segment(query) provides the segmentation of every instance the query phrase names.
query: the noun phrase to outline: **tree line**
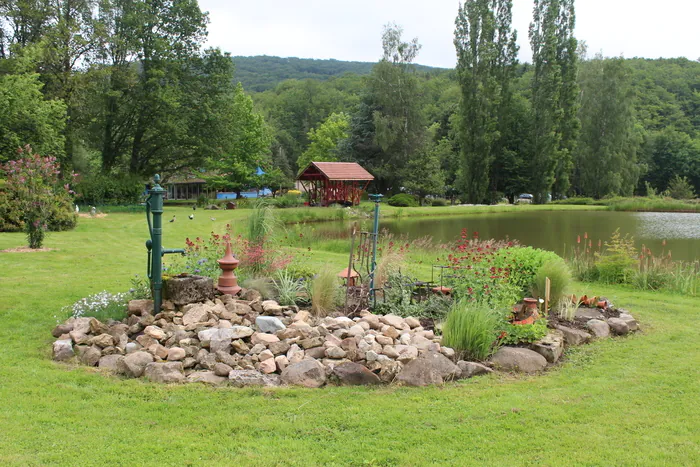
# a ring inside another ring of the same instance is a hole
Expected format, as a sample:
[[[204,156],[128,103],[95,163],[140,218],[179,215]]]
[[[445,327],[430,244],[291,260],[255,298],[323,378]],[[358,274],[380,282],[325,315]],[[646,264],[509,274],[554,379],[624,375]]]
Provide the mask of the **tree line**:
[[[467,0],[456,13],[454,38],[458,66],[453,70],[419,68],[415,63],[421,48],[418,39],[405,40],[400,27],[389,23],[382,32],[383,55],[366,75],[350,73],[317,79],[290,79],[270,88],[271,76],[287,73],[338,73],[337,61],[326,67],[314,60],[308,69],[295,60],[261,69],[258,85],[249,66],[236,75],[233,58],[218,49],[203,49],[208,19],[195,0],[18,0],[0,3],[0,162],[13,158],[17,148],[29,143],[38,153],[56,156],[62,164],[91,177],[130,175],[143,178],[157,171],[166,175],[205,170],[213,187],[238,191],[257,183],[288,185],[309,161],[358,161],[377,177],[373,189],[385,193],[407,191],[418,196],[450,196],[477,203],[492,202],[527,191],[539,202],[575,195],[597,197],[639,194],[666,190],[674,179],[684,178],[700,192],[700,63],[681,58],[652,60],[589,55],[584,42],[574,37],[575,13],[574,0],[535,0],[530,30],[523,32],[512,29],[512,0]],[[518,62],[517,34],[528,34],[533,63]],[[238,82],[242,75],[252,89],[266,89],[249,95]],[[262,181],[254,176],[257,166],[267,172]]]

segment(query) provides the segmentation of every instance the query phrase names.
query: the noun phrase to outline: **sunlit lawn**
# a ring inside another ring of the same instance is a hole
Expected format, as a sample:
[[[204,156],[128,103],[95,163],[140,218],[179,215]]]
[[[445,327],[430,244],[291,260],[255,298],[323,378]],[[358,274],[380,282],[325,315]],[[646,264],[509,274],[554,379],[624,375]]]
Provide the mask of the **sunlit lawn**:
[[[581,292],[606,295],[617,304],[629,308],[638,317],[645,332],[633,336],[596,343],[568,353],[564,364],[538,377],[489,376],[435,388],[351,388],[244,390],[229,388],[213,389],[197,385],[165,386],[101,375],[95,370],[54,363],[50,360],[51,330],[62,307],[82,297],[105,289],[113,292],[128,290],[132,274],[145,272],[147,231],[143,214],[112,214],[100,219],[82,219],[77,230],[49,235],[46,246],[56,250],[43,253],[0,253],[0,465],[546,465],[700,465],[700,300],[665,294],[580,284]],[[167,208],[166,215],[177,213],[177,222],[166,224],[164,245],[171,248],[181,247],[185,236],[205,235],[231,221],[237,229],[246,215],[245,211],[211,213],[197,210],[194,221],[187,220],[188,208]],[[311,249],[309,261],[315,268],[328,261],[340,269],[347,266],[347,254]],[[22,234],[0,234],[0,249],[23,245]]]

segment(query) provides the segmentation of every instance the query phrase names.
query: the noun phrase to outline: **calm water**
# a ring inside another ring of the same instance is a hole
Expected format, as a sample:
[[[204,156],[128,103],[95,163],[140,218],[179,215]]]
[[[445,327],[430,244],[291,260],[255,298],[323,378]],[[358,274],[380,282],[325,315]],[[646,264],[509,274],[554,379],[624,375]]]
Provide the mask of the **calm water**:
[[[638,248],[643,244],[657,254],[671,250],[674,260],[700,260],[700,213],[641,213],[598,211],[548,211],[485,214],[415,219],[381,220],[379,229],[386,229],[395,234],[404,234],[412,239],[431,235],[436,242],[452,242],[460,233],[461,229],[466,228],[471,233],[477,230],[480,238],[517,239],[521,244],[554,251],[561,255],[567,253],[576,243],[577,235],[581,235],[582,241],[585,232],[596,246],[599,239],[605,242],[618,227],[622,235],[632,235]],[[338,237],[349,229],[350,223],[328,223],[314,227],[318,234]],[[362,229],[371,229],[371,221],[363,221]],[[666,239],[666,246],[661,245]]]

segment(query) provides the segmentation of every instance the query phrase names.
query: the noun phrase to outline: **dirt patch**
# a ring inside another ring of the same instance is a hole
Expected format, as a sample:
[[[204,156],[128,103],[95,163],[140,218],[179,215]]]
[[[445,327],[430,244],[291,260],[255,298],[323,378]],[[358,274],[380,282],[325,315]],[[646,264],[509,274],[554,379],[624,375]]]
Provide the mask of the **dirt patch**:
[[[588,332],[586,324],[591,318],[574,317],[573,321],[569,321],[562,319],[559,315],[552,311],[548,313],[547,319],[549,327],[553,328],[558,325],[581,330]],[[607,318],[618,318],[620,315],[620,311],[616,308],[612,306],[609,306],[604,309],[591,307],[582,307],[578,309],[587,309],[600,311],[607,322]]]
[[[92,215],[88,213],[80,213],[77,215],[81,218],[102,218],[107,217],[107,214],[105,213],[98,213],[94,215]]]
[[[19,247],[1,250],[0,251],[2,253],[21,253],[42,252],[54,251],[57,249],[49,248],[43,248],[33,249],[25,246],[23,247]]]

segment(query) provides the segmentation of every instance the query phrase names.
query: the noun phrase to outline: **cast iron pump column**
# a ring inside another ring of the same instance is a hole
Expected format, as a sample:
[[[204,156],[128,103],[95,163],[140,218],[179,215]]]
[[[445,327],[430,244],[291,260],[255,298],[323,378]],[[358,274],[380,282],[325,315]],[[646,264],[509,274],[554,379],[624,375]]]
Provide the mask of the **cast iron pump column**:
[[[369,197],[375,204],[374,215],[374,220],[372,236],[372,258],[370,278],[370,297],[372,300],[374,305],[376,305],[375,279],[376,265],[376,257],[378,236],[379,224],[379,205],[383,196],[380,194],[370,194]]]
[[[185,249],[163,249],[162,244],[162,225],[163,203],[163,196],[166,191],[159,185],[160,177],[157,173],[153,178],[154,186],[148,191],[149,195],[146,201],[146,212],[150,236],[151,238],[146,241],[146,247],[148,251],[148,256],[147,275],[151,281],[154,303],[154,315],[160,312],[162,301],[162,257],[166,254],[176,253],[185,254]]]

